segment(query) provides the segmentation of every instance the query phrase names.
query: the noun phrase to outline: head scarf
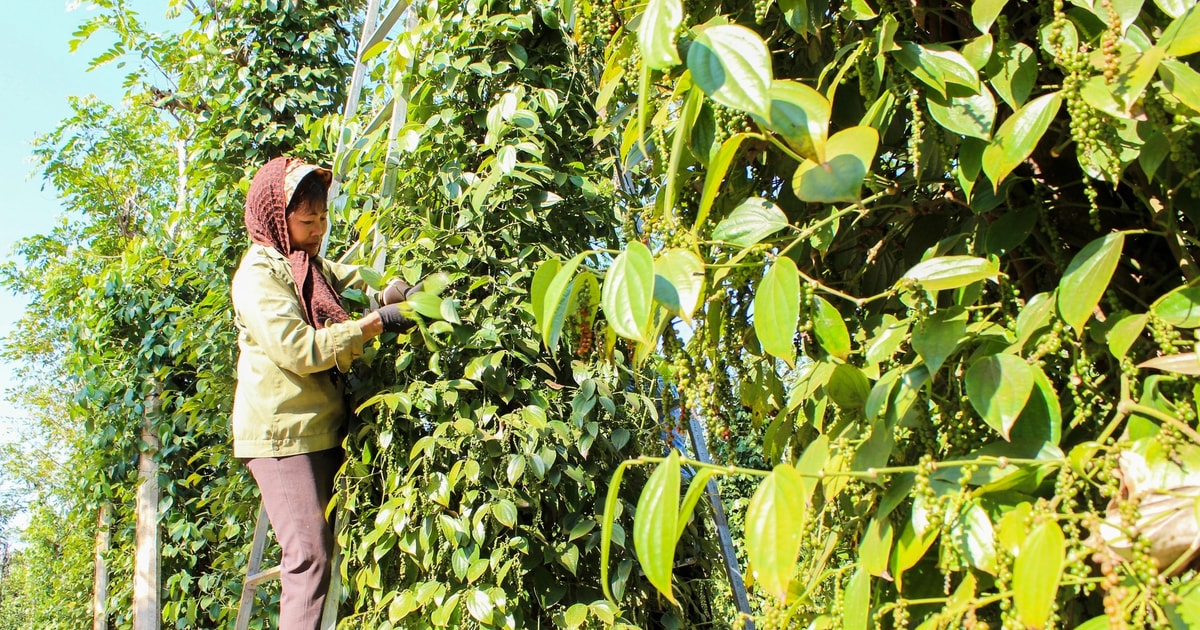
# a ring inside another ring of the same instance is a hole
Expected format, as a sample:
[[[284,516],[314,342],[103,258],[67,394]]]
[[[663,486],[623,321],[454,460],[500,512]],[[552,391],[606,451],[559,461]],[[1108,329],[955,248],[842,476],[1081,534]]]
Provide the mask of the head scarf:
[[[307,322],[319,330],[327,321],[342,322],[349,319],[339,297],[320,270],[319,263],[304,250],[292,250],[286,220],[286,209],[299,182],[306,176],[329,177],[328,172],[291,157],[279,157],[270,161],[255,174],[246,199],[245,222],[249,235],[254,243],[273,248],[288,258],[296,285],[301,308]]]

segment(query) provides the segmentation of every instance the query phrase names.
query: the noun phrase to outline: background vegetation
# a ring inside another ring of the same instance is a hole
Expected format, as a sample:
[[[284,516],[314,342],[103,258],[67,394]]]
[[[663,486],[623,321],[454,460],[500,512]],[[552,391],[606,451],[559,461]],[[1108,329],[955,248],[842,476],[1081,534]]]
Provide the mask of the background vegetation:
[[[698,487],[718,478],[729,506],[757,627],[1190,627],[1200,614],[1192,566],[1197,549],[1197,390],[1200,288],[1196,288],[1200,9],[1185,1],[967,2],[538,2],[418,4],[403,33],[366,51],[368,83],[358,117],[339,119],[362,8],[290,0],[171,6],[195,18],[179,38],[149,34],[118,0],[79,34],[114,28],[121,42],[103,57],[139,59],[123,108],[80,100],[72,118],[38,144],[42,169],[73,213],[58,231],[22,242],[4,282],[31,295],[31,310],[5,351],[27,365],[35,444],[54,449],[64,469],[35,471],[9,453],[4,470],[38,491],[25,546],[5,563],[0,625],[74,628],[87,624],[91,545],[98,507],[113,506],[114,626],[128,626],[132,492],[146,397],[162,389],[162,411],[152,417],[163,444],[165,622],[180,627],[226,626],[234,613],[256,501],[253,482],[229,456],[226,418],[234,373],[227,279],[244,247],[240,201],[253,168],[282,151],[332,163],[342,180],[331,255],[426,284],[415,332],[374,346],[355,371],[360,415],[349,436],[337,506],[344,518],[343,627],[722,626],[737,624]],[[667,448],[696,417],[719,465]],[[39,596],[51,575],[65,586]]]

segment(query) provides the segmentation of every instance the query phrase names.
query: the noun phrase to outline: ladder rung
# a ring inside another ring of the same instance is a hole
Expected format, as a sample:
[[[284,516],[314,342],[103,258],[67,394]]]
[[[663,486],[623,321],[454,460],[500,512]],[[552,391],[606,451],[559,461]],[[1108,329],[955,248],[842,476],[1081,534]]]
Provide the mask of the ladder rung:
[[[275,566],[246,577],[246,586],[254,586],[264,582],[279,579],[281,571],[280,566]]]

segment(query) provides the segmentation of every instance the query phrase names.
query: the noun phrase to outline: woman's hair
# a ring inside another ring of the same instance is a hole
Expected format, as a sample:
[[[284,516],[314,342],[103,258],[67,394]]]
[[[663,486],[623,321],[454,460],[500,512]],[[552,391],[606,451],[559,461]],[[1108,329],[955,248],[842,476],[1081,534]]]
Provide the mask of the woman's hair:
[[[324,206],[327,199],[327,184],[322,178],[313,173],[303,178],[297,186],[289,203],[286,209],[285,215],[290,214],[296,210],[304,201],[309,200],[313,202],[319,202],[315,205]]]

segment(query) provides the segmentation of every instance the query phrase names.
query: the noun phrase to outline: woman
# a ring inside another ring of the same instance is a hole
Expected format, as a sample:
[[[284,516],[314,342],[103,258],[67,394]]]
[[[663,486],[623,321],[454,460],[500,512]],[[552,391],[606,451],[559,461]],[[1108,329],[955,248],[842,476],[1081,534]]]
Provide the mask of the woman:
[[[399,332],[411,325],[394,304],[406,298],[403,284],[393,284],[381,294],[368,288],[355,267],[324,260],[318,256],[327,223],[326,201],[331,172],[284,156],[270,161],[256,173],[247,196],[245,221],[252,243],[233,279],[232,296],[240,350],[233,412],[234,456],[245,460],[260,489],[270,522],[282,548],[280,629],[291,630],[318,628],[329,579],[333,534],[324,513],[332,495],[333,477],[342,460],[340,444],[347,412],[340,373],[347,372],[367,341],[385,332]],[[339,294],[351,287],[386,305],[355,320],[344,310]]]

